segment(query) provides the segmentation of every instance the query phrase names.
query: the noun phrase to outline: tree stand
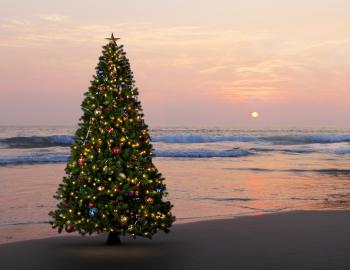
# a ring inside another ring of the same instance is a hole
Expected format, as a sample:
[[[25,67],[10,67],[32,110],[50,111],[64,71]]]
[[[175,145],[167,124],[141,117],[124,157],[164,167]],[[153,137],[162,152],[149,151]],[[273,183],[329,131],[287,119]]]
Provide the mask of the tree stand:
[[[110,232],[107,240],[107,245],[117,245],[121,244],[120,238],[119,237],[119,233],[115,232]]]

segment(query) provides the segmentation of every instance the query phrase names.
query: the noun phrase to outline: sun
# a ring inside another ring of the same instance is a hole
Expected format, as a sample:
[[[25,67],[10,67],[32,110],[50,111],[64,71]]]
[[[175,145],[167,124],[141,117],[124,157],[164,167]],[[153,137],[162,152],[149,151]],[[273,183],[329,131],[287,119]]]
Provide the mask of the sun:
[[[252,112],[251,115],[253,118],[257,118],[259,115],[259,113],[257,112]]]

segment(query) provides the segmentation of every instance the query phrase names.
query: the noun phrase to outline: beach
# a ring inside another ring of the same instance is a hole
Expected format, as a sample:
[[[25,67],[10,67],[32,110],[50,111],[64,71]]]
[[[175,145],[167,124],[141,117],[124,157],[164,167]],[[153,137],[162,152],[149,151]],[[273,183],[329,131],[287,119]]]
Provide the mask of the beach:
[[[350,270],[350,37],[350,1],[313,0],[307,1],[80,1],[12,1],[2,1],[0,12],[2,78],[0,90],[0,270],[134,269],[141,270]]]
[[[0,245],[0,255],[1,269],[7,270],[14,269],[156,269],[293,269],[350,269],[350,211],[295,211],[291,212],[237,218],[205,221],[174,225],[169,234],[159,233],[152,240],[139,238],[135,240],[129,237],[122,237],[122,244],[118,246],[109,246],[105,245],[107,234],[102,234],[95,236],[65,236],[18,242]]]
[[[284,129],[280,128],[268,129],[226,128],[164,128],[151,129],[152,137],[157,156],[152,159],[154,163],[165,178],[168,195],[165,199],[171,201],[174,206],[172,211],[176,218],[175,225],[200,221],[223,219],[299,210],[350,210],[350,170],[349,153],[350,129],[318,129],[304,128]],[[0,127],[0,244],[57,236],[57,231],[50,228],[48,213],[56,208],[58,201],[52,198],[62,180],[70,145],[75,127]]]
[[[236,129],[214,128],[203,129],[165,128],[152,130],[152,136],[157,155],[153,159],[154,163],[164,176],[168,194],[165,199],[171,201],[174,206],[172,212],[177,218],[168,235],[160,231],[152,240],[141,238],[133,239],[129,236],[122,236],[122,246],[105,246],[107,234],[81,236],[75,233],[69,234],[65,232],[58,234],[49,224],[48,212],[56,208],[57,201],[52,197],[62,180],[74,128],[50,127],[9,127],[2,130],[0,144],[0,268],[5,269],[150,269],[277,269],[350,269],[350,187],[349,178],[350,172],[349,153],[350,130],[300,129]]]

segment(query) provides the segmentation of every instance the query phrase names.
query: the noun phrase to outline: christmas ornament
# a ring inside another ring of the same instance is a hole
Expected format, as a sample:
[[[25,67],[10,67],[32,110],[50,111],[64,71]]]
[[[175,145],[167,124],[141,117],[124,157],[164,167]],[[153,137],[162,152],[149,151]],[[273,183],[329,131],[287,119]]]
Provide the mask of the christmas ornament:
[[[67,224],[65,227],[66,232],[70,233],[74,231],[74,226],[70,224]]]
[[[75,140],[70,150],[72,159],[68,161],[65,171],[67,175],[59,186],[55,196],[59,201],[56,210],[49,213],[52,218],[51,225],[59,231],[76,232],[82,234],[108,232],[113,236],[107,243],[112,244],[116,243],[120,234],[128,234],[132,236],[145,236],[150,238],[160,229],[168,233],[174,219],[169,211],[173,206],[167,201],[163,201],[162,195],[167,193],[163,182],[164,178],[152,163],[152,147],[148,128],[143,119],[141,104],[137,99],[138,92],[134,82],[128,59],[123,51],[122,46],[116,45],[116,38],[112,35],[109,43],[104,46],[91,83],[82,102],[83,116],[79,120],[79,124],[74,136]]]
[[[85,162],[85,161],[84,157],[81,156],[78,161],[81,168],[84,164]]]
[[[93,208],[89,209],[89,216],[92,217],[96,217],[98,214],[98,209],[96,208]]]
[[[119,220],[121,221],[119,222],[123,225],[126,225],[128,221],[128,217],[123,215],[122,215]]]
[[[100,116],[102,114],[102,110],[99,108],[97,108],[94,112],[96,116]]]
[[[149,204],[153,204],[154,200],[152,197],[148,197],[146,200],[146,203]]]
[[[114,147],[113,146],[112,151],[115,155],[119,155],[121,151],[120,148],[116,147]]]
[[[106,90],[107,88],[108,87],[104,85],[100,85],[98,88],[101,92]]]
[[[133,190],[132,190],[128,191],[128,193],[129,197],[133,197],[136,196],[136,192]]]

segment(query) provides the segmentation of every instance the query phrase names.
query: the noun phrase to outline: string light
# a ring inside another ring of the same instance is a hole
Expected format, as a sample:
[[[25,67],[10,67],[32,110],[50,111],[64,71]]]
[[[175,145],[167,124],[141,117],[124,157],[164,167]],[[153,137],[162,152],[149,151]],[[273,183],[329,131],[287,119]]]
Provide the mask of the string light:
[[[137,235],[150,237],[160,229],[168,230],[174,220],[170,211],[171,205],[162,201],[162,196],[167,194],[163,188],[159,189],[161,175],[152,173],[156,168],[144,157],[150,154],[151,145],[147,126],[142,119],[142,109],[137,99],[138,92],[134,85],[132,72],[122,47],[116,44],[116,38],[112,35],[109,42],[104,48],[89,90],[85,94],[85,99],[82,104],[83,114],[75,137],[76,143],[71,146],[72,159],[67,163],[66,172],[68,176],[59,187],[56,198],[66,201],[67,205],[63,203],[59,204],[57,210],[50,213],[53,218],[52,225],[60,231],[64,228],[67,232],[78,231],[83,234],[103,231],[123,233],[127,232],[134,237]],[[94,215],[87,214],[92,208]],[[162,209],[156,212],[151,209]]]

